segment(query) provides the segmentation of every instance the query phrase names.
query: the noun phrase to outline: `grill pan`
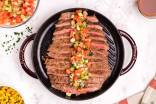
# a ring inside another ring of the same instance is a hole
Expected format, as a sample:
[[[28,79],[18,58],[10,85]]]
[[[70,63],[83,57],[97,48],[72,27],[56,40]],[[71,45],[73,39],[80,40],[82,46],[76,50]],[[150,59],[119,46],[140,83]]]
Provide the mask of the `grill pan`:
[[[25,72],[29,75],[34,78],[38,78],[46,88],[54,94],[63,98],[69,99],[72,100],[84,100],[92,98],[97,96],[101,94],[110,88],[117,79],[120,76],[127,73],[133,66],[135,64],[137,57],[137,48],[135,42],[129,34],[121,30],[119,30],[113,25],[111,21],[101,14],[93,10],[88,9],[84,8],[71,8],[59,12],[50,17],[40,28],[36,33],[32,35],[27,37],[25,41],[23,43],[20,50],[19,57],[21,65]],[[42,61],[42,57],[46,54],[46,50],[48,49],[49,44],[51,44],[53,36],[52,33],[54,32],[55,28],[55,24],[57,23],[58,19],[62,13],[67,12],[71,12],[77,10],[77,9],[86,10],[90,16],[95,14],[103,28],[104,32],[105,31],[109,46],[109,64],[111,67],[112,72],[110,76],[104,83],[101,89],[97,91],[84,94],[78,96],[72,95],[71,97],[67,97],[65,93],[55,89],[51,87],[51,84],[46,73],[44,62]],[[31,71],[26,64],[25,60],[24,55],[25,50],[30,41],[31,41],[34,40],[32,50],[32,58],[35,70],[35,72]],[[125,54],[124,49],[124,45],[122,39],[122,37],[126,39],[127,39],[131,46],[132,50],[132,56],[130,61],[128,65],[124,68],[123,69],[124,57]]]

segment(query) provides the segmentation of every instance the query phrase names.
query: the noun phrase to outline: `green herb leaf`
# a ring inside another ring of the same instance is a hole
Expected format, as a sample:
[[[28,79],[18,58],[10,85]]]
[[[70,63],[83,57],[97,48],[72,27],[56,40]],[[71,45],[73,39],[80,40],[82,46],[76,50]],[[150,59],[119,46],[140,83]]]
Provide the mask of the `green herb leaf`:
[[[21,38],[18,38],[16,42],[17,44],[19,42]]]
[[[93,56],[94,55],[93,52],[90,51],[88,55],[89,56]]]
[[[75,69],[76,68],[75,64],[71,64],[70,68]]]
[[[21,34],[18,32],[14,32],[14,36],[15,35],[19,36]]]

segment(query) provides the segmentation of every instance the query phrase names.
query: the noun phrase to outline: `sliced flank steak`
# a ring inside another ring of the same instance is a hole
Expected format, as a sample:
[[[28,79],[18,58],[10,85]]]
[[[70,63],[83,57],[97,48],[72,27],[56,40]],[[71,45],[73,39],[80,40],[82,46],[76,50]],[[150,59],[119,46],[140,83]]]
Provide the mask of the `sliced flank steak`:
[[[70,93],[78,95],[96,91],[100,89],[109,76],[110,76],[111,72],[108,60],[108,52],[109,46],[107,42],[107,40],[105,36],[106,35],[104,31],[103,32],[103,28],[99,23],[99,21],[95,15],[91,16],[87,16],[86,20],[88,24],[87,27],[88,31],[87,32],[88,35],[91,40],[91,46],[90,50],[92,53],[91,57],[90,55],[89,55],[84,58],[87,58],[90,64],[88,68],[89,73],[89,79],[85,81],[85,87],[81,89],[75,89],[70,83],[69,75],[66,73],[66,69],[71,67],[71,56],[73,55],[74,51],[71,44],[70,39],[71,39],[70,34],[73,29],[71,26],[72,17],[75,12],[65,12],[67,13],[62,13],[58,21],[55,26],[55,30],[53,34],[52,42],[48,49],[47,50],[47,57],[45,60],[45,64],[49,78],[52,88],[54,88],[61,91],[66,93]]]

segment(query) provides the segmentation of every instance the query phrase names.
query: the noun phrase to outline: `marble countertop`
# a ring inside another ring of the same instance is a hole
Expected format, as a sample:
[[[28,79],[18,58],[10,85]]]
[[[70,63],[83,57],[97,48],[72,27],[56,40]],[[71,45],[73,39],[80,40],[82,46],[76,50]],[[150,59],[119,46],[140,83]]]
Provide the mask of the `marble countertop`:
[[[137,45],[138,49],[138,56],[137,61],[131,71],[124,75],[119,77],[118,79],[110,89],[101,95],[95,98],[89,100],[81,101],[71,101],[60,98],[55,95],[51,93],[41,84],[39,80],[32,78],[25,73],[22,69],[19,62],[19,50],[20,46],[25,38],[25,37],[17,44],[15,48],[11,53],[7,55],[2,47],[0,45],[0,85],[5,85],[10,86],[16,89],[21,93],[24,98],[26,104],[96,104],[112,104],[122,99],[132,95],[143,90],[156,73],[156,63],[155,65],[156,54],[155,56],[156,50],[156,19],[150,19],[143,17],[137,9],[136,0],[40,0],[39,7],[36,12],[34,16],[26,24],[19,27],[14,28],[10,29],[0,28],[0,43],[8,38],[3,35],[7,34],[12,35],[14,31],[20,31],[24,30],[26,26],[33,26],[33,32],[35,33],[44,21],[52,15],[57,12],[66,8],[77,7],[84,7],[96,10],[104,15],[110,19],[118,28],[123,30],[129,33],[134,39]],[[26,50],[26,56],[27,64],[33,69],[30,55],[31,53],[31,48],[32,42]],[[126,55],[125,60],[125,64],[128,63],[130,55],[130,51],[128,43],[124,39],[125,51]],[[24,35],[31,35],[28,33]]]

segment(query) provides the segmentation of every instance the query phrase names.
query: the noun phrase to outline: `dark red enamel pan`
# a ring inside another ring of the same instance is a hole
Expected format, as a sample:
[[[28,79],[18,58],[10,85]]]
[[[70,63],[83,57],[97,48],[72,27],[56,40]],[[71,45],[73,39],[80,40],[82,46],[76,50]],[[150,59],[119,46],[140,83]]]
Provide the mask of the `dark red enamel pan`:
[[[124,74],[125,74],[132,68],[136,61],[137,57],[137,48],[135,42],[128,33],[125,32],[116,28],[112,23],[111,21],[101,14],[93,10],[88,9],[84,8],[70,8],[72,9],[67,9],[59,12],[50,17],[40,28],[37,33],[34,34],[28,37],[27,38],[23,43],[21,47],[19,56],[22,68],[23,68],[26,73],[35,78],[38,78],[46,88],[54,94],[60,96],[60,97],[72,100],[84,100],[92,98],[97,96],[103,93],[107,90],[114,84],[118,77]],[[42,57],[43,56],[46,54],[46,51],[49,45],[52,41],[51,42],[51,38],[53,38],[53,35],[52,35],[55,29],[55,24],[60,16],[61,13],[74,11],[76,10],[79,9],[85,10],[90,14],[88,15],[93,15],[95,14],[98,19],[99,19],[100,23],[103,27],[103,29],[105,32],[106,33],[106,37],[108,41],[110,49],[109,50],[109,63],[111,67],[112,72],[110,77],[106,80],[101,89],[95,92],[84,94],[77,96],[73,95],[70,97],[66,97],[66,94],[51,87],[51,86],[50,82],[46,73],[45,65],[43,64]],[[32,50],[32,58],[35,69],[35,73],[30,70],[27,66],[25,62],[24,55],[25,49],[31,40],[34,40]],[[132,49],[132,56],[130,61],[128,65],[124,68],[123,69],[124,57],[125,53],[123,44],[122,37],[128,40],[130,44]]]

